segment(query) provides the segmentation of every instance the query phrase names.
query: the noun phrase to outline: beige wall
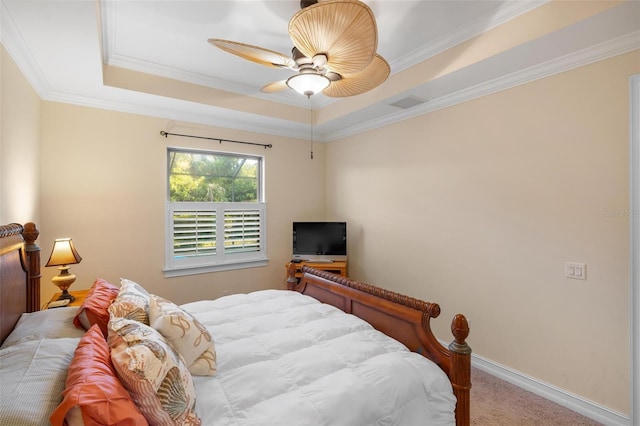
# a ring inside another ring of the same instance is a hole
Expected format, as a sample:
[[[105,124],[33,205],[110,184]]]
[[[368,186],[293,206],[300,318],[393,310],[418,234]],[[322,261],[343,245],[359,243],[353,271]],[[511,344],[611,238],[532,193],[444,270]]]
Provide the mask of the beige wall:
[[[40,99],[1,44],[0,46],[0,213],[0,224],[15,222],[20,223],[31,221],[39,222],[39,187]],[[15,186],[15,181],[18,176],[22,184]]]
[[[640,51],[630,53],[330,144],[327,151],[327,212],[349,220],[349,270],[352,277],[442,304],[442,314],[435,325],[439,339],[450,341],[449,323],[454,313],[465,313],[471,321],[470,344],[476,354],[623,413],[629,414],[629,218],[616,215],[629,209],[629,129],[628,112],[629,76],[640,71]],[[587,281],[564,278],[564,261],[587,263]]]
[[[40,101],[10,58],[2,49],[2,138],[0,142],[0,223],[34,220],[40,225],[44,264],[55,237],[72,236],[84,260],[72,269],[79,278],[72,288],[87,288],[97,276],[116,282],[120,276],[130,278],[179,303],[229,293],[283,285],[283,264],[290,258],[290,222],[301,219],[339,218],[349,221],[350,276],[442,304],[442,315],[434,323],[439,338],[450,341],[449,322],[454,313],[463,312],[471,319],[471,344],[476,354],[621,412],[628,413],[628,234],[627,219],[615,214],[628,208],[628,76],[640,72],[638,51],[337,142],[315,145],[315,160],[309,160],[309,143],[233,130],[183,126],[172,129],[216,137],[274,143],[272,150],[160,136],[166,120]],[[257,153],[266,155],[269,267],[167,279],[162,275],[164,227],[165,153],[167,145]],[[562,266],[566,260],[587,263],[588,281],[564,279]],[[43,267],[42,299],[47,300],[56,289],[49,281],[57,270]]]
[[[214,129],[198,126],[174,125],[172,132],[273,144],[273,149],[187,138],[162,137],[159,132],[166,129],[167,120],[56,103],[44,102],[42,110],[42,199],[41,242],[48,256],[54,238],[70,236],[84,260],[72,269],[79,278],[72,288],[87,288],[97,276],[118,284],[121,276],[137,281],[153,292],[180,303],[206,298],[214,298],[226,293],[244,292],[262,288],[284,287],[285,264],[291,257],[291,222],[296,218],[319,219],[324,209],[323,188],[324,146],[316,146],[315,159],[309,160],[308,144],[295,140],[222,129]],[[166,198],[166,146],[176,146],[257,154],[265,157],[267,216],[267,249],[270,263],[265,267],[165,279],[162,270],[164,259],[164,209]],[[45,267],[42,294],[46,301],[56,288],[45,285],[57,271]]]

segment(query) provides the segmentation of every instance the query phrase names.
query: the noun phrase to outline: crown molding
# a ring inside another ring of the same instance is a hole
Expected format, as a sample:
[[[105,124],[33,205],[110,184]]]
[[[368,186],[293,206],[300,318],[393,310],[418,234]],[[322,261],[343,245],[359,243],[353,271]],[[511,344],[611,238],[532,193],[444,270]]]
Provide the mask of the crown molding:
[[[99,0],[98,17],[102,33],[101,42],[102,60],[105,65],[111,66],[186,82],[216,89],[237,93],[242,95],[303,108],[309,108],[309,100],[301,96],[289,96],[285,93],[275,93],[265,94],[261,92],[257,93],[253,87],[206,76],[201,74],[166,66],[116,53],[116,12],[117,2]],[[330,105],[336,100],[328,98],[316,97],[312,100],[312,108],[317,109]]]
[[[315,142],[331,142],[389,125],[442,109],[480,97],[488,95],[560,73],[635,50],[640,48],[640,31],[586,49],[486,82],[430,101],[410,109],[400,111],[386,116],[355,124],[334,132],[315,133]],[[62,102],[170,119],[195,122],[195,123],[294,138],[307,139],[309,131],[305,126],[296,126],[282,121],[279,126],[265,125],[256,125],[250,120],[239,120],[236,113],[234,118],[217,119],[211,114],[196,114],[162,108],[123,104],[116,102],[108,102],[98,99],[91,99],[59,93],[51,93],[43,99]]]
[[[291,138],[307,139],[309,135],[309,128],[308,124],[270,118],[213,107],[206,107],[183,101],[184,108],[159,105],[143,105],[89,97],[81,95],[53,91],[3,3],[0,3],[1,31],[0,41],[41,99],[52,101],[182,121],[188,121],[200,124],[241,130]],[[640,30],[626,36],[615,39],[481,84],[452,93],[407,110],[402,110],[386,116],[353,124],[336,131],[321,132],[322,126],[317,127],[314,135],[317,142],[330,142],[382,127],[500,91],[632,51],[640,48]],[[544,4],[543,2],[508,2],[518,4],[522,7]],[[502,16],[496,14],[494,25],[498,25],[501,19],[508,19],[510,15],[504,12]],[[207,84],[205,76],[187,77],[197,79],[196,84]],[[526,12],[514,6],[510,13],[519,14]],[[305,103],[302,108],[317,108],[318,104]]]
[[[42,100],[86,107],[166,119],[173,121],[186,122],[210,126],[244,131],[289,138],[306,138],[308,134],[308,125],[288,122],[272,118],[259,117],[251,114],[242,114],[244,118],[238,118],[238,111],[232,112],[219,108],[212,112],[211,108],[217,108],[206,106],[207,111],[195,112],[180,108],[171,108],[156,106],[149,106],[95,98],[79,95],[52,91]]]
[[[418,63],[426,60],[477,36],[487,31],[499,26],[520,15],[524,14],[549,2],[551,0],[536,0],[534,1],[512,1],[504,3],[498,9],[477,18],[467,24],[448,34],[444,37],[437,38],[426,45],[419,48],[390,63],[392,74],[402,71]]]
[[[324,142],[334,141],[360,133],[382,127],[442,109],[480,97],[488,95],[560,73],[626,53],[640,48],[640,30],[628,35],[552,60],[528,68],[439,98],[430,101],[410,109],[401,111],[379,118],[360,123],[337,131],[324,134]]]
[[[0,41],[19,69],[33,88],[40,98],[45,98],[51,90],[50,86],[39,66],[22,37],[13,19],[5,6],[4,2],[0,2]]]

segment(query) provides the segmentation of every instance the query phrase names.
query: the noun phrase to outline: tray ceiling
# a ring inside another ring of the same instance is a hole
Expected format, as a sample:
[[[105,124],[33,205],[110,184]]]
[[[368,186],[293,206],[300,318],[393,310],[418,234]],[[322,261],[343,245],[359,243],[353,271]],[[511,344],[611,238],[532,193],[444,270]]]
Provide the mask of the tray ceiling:
[[[56,0],[2,0],[2,42],[42,99],[163,117],[171,120],[234,128],[302,139],[309,137],[310,117],[314,116],[314,136],[320,141],[335,140],[602,59],[640,48],[640,2],[560,1],[368,0],[378,24],[378,52],[391,64],[391,74],[385,83],[370,92],[348,98],[334,99],[318,94],[309,99],[291,90],[270,94],[260,93],[260,88],[270,82],[287,78],[292,71],[268,68],[236,57],[207,44],[207,38],[223,38],[250,44],[288,54],[293,46],[287,32],[288,20],[300,9],[299,1],[149,0]]]

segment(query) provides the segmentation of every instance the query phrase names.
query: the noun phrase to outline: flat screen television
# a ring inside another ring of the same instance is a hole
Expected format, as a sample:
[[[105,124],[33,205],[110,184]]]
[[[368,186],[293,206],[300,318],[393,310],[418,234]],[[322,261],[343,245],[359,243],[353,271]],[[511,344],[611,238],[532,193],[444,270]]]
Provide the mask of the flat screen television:
[[[342,261],[347,260],[347,226],[346,222],[293,222],[293,259],[297,259],[311,261]]]

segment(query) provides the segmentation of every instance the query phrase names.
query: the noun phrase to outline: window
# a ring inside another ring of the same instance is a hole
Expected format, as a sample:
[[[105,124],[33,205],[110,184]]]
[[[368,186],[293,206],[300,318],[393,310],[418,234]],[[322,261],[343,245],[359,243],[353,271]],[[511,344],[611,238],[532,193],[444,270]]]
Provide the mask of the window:
[[[263,199],[262,181],[263,159],[257,156],[168,148],[168,198],[166,212],[165,276],[174,276],[266,265],[266,208]]]

